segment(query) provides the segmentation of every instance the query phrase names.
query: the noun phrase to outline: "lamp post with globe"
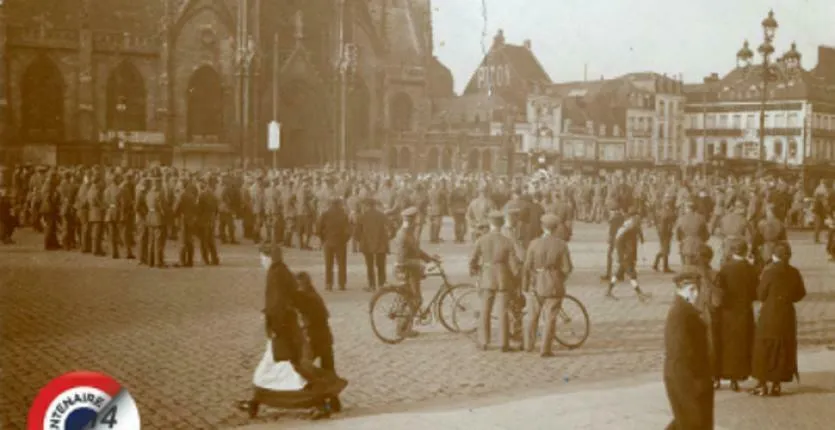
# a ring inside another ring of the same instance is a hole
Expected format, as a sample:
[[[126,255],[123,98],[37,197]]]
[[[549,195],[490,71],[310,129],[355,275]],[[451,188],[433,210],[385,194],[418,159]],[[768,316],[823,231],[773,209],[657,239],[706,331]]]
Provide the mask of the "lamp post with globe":
[[[764,171],[765,141],[765,120],[766,106],[769,96],[769,83],[777,81],[792,81],[800,71],[801,54],[797,51],[795,42],[791,44],[791,49],[775,61],[770,58],[775,52],[773,42],[779,25],[774,17],[774,12],[770,11],[768,15],[761,23],[763,31],[763,41],[757,50],[762,57],[759,72],[761,96],[760,103],[759,132],[757,170],[758,175],[762,175]],[[738,66],[743,69],[746,74],[751,73],[754,55],[749,46],[747,39],[737,54]]]
[[[119,125],[116,138],[119,151],[122,158],[122,164],[128,167],[129,160],[127,150],[125,126],[126,125],[125,116],[128,108],[127,104],[127,100],[125,96],[120,96],[115,107],[117,114],[117,121]]]

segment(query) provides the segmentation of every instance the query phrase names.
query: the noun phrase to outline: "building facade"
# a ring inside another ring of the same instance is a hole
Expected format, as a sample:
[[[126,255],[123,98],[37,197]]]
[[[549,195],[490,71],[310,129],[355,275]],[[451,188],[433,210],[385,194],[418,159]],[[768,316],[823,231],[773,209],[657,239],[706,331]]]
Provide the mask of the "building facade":
[[[684,134],[684,97],[680,80],[653,73],[635,73],[607,80],[560,83],[546,87],[545,94],[552,100],[549,104],[561,106],[553,112],[562,116],[556,123],[562,125],[557,131],[558,138],[555,149],[564,167],[586,171],[621,169],[626,167],[675,166],[685,161],[686,157],[682,150]]]
[[[769,167],[789,169],[803,166],[835,164],[835,49],[821,46],[819,50],[819,65],[811,70],[801,70],[796,75],[785,76],[770,83],[763,94],[762,70],[759,66],[748,70],[737,68],[722,77],[715,74],[705,79],[703,83],[686,85],[688,153],[697,163],[710,163],[714,159],[733,160],[753,171],[757,160],[761,158]],[[760,148],[760,120],[764,112],[764,143]]]
[[[272,0],[210,0],[112,1],[6,0],[0,11],[0,116],[0,149],[11,159],[40,163],[117,163],[139,166],[158,163],[197,168],[210,165],[230,165],[267,159],[267,123],[276,118],[281,124],[281,147],[276,158],[283,167],[319,164],[381,151],[390,132],[413,130],[430,121],[430,94],[443,94],[451,85],[451,76],[432,54],[430,0],[404,2],[345,0],[310,0],[303,2]]]

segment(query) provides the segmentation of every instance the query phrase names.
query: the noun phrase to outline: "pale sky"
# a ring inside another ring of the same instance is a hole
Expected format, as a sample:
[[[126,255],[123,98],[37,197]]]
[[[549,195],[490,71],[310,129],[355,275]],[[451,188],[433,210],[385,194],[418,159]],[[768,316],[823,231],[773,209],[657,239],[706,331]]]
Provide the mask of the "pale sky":
[[[609,78],[631,72],[650,71],[672,75],[683,74],[685,82],[699,82],[712,71],[724,75],[737,63],[735,57],[745,38],[750,40],[753,51],[762,41],[761,22],[773,7],[779,26],[775,40],[776,53],[782,55],[793,41],[797,42],[804,68],[813,68],[817,62],[817,45],[835,46],[835,0],[484,0],[487,10],[487,27],[484,45],[488,50],[497,29],[502,28],[508,43],[521,44],[524,39],[531,39],[534,52],[554,82],[583,80],[584,63],[588,63],[588,79]],[[432,0],[435,49],[436,55],[453,73],[456,92],[460,93],[483,57],[482,44],[482,0]]]

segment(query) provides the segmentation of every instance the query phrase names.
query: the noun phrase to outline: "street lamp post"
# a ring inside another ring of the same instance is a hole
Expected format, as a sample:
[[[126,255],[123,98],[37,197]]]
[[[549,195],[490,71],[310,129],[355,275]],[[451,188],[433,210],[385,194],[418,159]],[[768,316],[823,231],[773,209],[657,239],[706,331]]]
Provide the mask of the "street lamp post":
[[[239,91],[238,122],[240,160],[243,167],[246,158],[247,150],[247,140],[249,139],[250,113],[250,103],[251,70],[256,53],[255,43],[251,35],[245,35],[243,39],[239,42],[235,53],[236,75],[238,79]]]
[[[357,45],[350,43],[344,43],[339,64],[339,76],[340,80],[339,85],[339,99],[340,103],[339,110],[339,122],[340,126],[339,135],[339,166],[341,170],[345,170],[349,167],[348,158],[348,106],[349,88],[354,80],[354,76],[356,72],[358,52]]]
[[[125,114],[127,110],[126,96],[119,96],[116,106],[118,127],[117,134],[117,144],[123,158],[122,164],[129,168],[129,159],[126,148],[128,147],[125,137]]]
[[[799,70],[801,56],[796,48],[796,44],[792,43],[790,50],[773,63],[771,57],[775,51],[773,43],[778,24],[774,16],[774,12],[770,11],[767,17],[762,21],[763,35],[764,40],[757,50],[762,57],[760,74],[761,82],[758,155],[757,166],[758,175],[762,175],[764,168],[765,144],[765,120],[766,106],[768,99],[768,86],[770,82],[780,80],[791,80]],[[746,71],[750,71],[754,54],[749,47],[749,43],[746,39],[742,48],[737,54],[738,65]]]

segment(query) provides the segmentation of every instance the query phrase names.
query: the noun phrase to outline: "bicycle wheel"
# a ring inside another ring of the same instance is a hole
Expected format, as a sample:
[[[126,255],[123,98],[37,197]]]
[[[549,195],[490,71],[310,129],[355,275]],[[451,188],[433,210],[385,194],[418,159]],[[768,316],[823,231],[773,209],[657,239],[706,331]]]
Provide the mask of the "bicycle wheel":
[[[475,286],[471,284],[456,284],[448,287],[438,300],[436,312],[437,310],[438,319],[444,328],[450,332],[456,333],[458,331],[451,319],[458,299],[461,295],[470,290],[474,290]]]
[[[454,306],[452,312],[452,321],[455,332],[459,333],[468,334],[474,333],[477,329],[480,317],[481,307],[481,302],[477,289],[473,288],[465,291],[455,300]]]
[[[556,342],[569,349],[576,349],[583,345],[587,339],[590,333],[590,321],[588,313],[584,305],[576,298],[567,294],[563,300],[561,308],[556,319],[555,338]]]
[[[403,293],[400,287],[385,287],[378,290],[371,298],[369,312],[371,327],[376,337],[385,343],[392,344],[396,344],[401,342],[405,339],[402,328],[397,325],[406,324],[414,319],[416,311],[414,304],[407,295]],[[387,326],[390,326],[390,330],[386,330]],[[379,314],[380,319],[376,318]]]

